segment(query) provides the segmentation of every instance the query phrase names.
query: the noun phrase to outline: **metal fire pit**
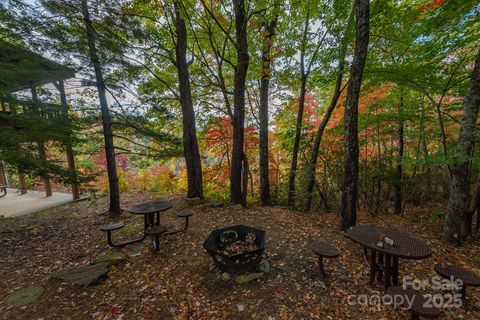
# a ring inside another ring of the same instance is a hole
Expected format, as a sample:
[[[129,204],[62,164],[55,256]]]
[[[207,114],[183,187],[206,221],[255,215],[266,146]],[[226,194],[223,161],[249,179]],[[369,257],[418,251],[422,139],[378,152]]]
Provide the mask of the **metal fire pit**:
[[[252,271],[257,268],[258,265],[265,247],[265,231],[258,229],[242,225],[237,225],[235,226],[213,230],[207,239],[204,243],[203,247],[212,258],[216,266],[218,266],[223,272],[227,272],[232,275],[244,272]],[[245,238],[248,233],[255,233],[255,239],[254,244],[258,245],[258,249],[251,251],[244,252],[240,254],[231,256],[226,255],[221,251],[225,248],[225,243],[237,241],[239,240],[245,243]]]

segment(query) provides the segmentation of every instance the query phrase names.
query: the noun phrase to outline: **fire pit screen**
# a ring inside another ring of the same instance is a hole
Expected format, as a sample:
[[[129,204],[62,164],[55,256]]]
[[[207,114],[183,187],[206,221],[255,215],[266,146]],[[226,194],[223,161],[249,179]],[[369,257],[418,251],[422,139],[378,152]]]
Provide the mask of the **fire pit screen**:
[[[265,245],[265,231],[242,225],[238,225],[212,231],[203,246],[208,253],[213,259],[214,263],[223,271],[232,274],[236,274],[242,272],[250,271],[256,268],[260,261]]]

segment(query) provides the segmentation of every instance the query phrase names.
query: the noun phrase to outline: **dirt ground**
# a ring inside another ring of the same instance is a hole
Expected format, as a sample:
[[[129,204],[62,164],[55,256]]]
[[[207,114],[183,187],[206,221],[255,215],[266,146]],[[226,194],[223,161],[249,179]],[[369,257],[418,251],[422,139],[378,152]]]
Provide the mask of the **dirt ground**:
[[[193,214],[188,232],[162,237],[160,253],[154,254],[148,241],[120,249],[111,249],[106,242],[106,236],[98,228],[107,221],[107,197],[70,204],[36,214],[0,220],[0,319],[266,319],[406,319],[408,314],[391,306],[356,304],[358,295],[378,295],[382,285],[368,286],[368,268],[362,257],[362,249],[343,235],[338,228],[339,222],[336,214],[305,214],[291,211],[285,208],[251,206],[247,208],[231,205],[215,208],[202,205],[192,208]],[[273,269],[261,279],[239,285],[233,281],[225,282],[209,269],[211,259],[201,247],[211,230],[234,224],[244,224],[266,230],[267,236],[265,255]],[[480,274],[479,243],[469,239],[461,248],[445,244],[440,239],[441,224],[427,219],[433,208],[408,208],[404,219],[393,215],[372,216],[360,214],[359,223],[389,226],[408,232],[432,246],[433,256],[421,261],[400,260],[400,277],[409,276],[419,279],[431,279],[435,274],[433,267],[436,262],[460,264]],[[52,278],[50,273],[66,267],[89,264],[105,253],[118,250],[130,254],[128,262],[113,268],[104,282],[84,289]],[[331,278],[325,282],[320,279],[316,259],[307,246],[310,241],[328,241],[341,251],[340,258],[325,263]],[[46,291],[38,302],[19,308],[9,306],[2,300],[6,295],[29,285],[43,285]],[[120,240],[134,237],[142,232],[143,219],[125,211],[121,218],[126,226],[116,238]],[[444,310],[442,319],[480,319],[480,309],[470,306]],[[174,208],[162,214],[162,222],[172,226],[179,226],[184,222],[174,216],[174,212],[187,207],[183,199],[173,198]],[[122,208],[147,200],[155,199],[155,195],[147,193],[131,193],[122,195]],[[480,303],[480,289],[470,288],[467,293],[471,301]]]

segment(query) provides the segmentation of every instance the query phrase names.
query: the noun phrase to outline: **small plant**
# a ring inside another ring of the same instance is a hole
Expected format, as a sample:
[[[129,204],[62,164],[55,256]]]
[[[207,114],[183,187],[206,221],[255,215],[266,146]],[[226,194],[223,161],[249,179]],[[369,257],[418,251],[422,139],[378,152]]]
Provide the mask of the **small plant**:
[[[445,214],[443,210],[439,208],[434,208],[430,213],[428,217],[428,222],[432,224],[436,223],[439,221],[443,221]]]

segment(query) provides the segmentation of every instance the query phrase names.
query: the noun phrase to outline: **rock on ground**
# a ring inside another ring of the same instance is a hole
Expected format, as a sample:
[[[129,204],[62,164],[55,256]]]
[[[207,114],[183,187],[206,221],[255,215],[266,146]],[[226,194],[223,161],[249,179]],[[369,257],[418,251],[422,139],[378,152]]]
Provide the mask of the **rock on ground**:
[[[221,279],[224,281],[229,281],[231,278],[230,274],[226,272],[223,272],[221,275]]]
[[[186,201],[189,206],[194,206],[198,205],[203,204],[203,200],[201,198],[197,197],[193,198],[185,198]]]
[[[257,272],[259,273],[252,273],[239,275],[235,277],[235,281],[239,284],[247,283],[247,282],[255,280],[260,278],[263,277],[264,274],[261,272]]]
[[[258,266],[258,270],[261,272],[265,273],[269,273],[271,269],[271,268],[270,264],[268,260],[262,259],[259,264]]]
[[[224,202],[218,201],[217,202],[213,202],[208,205],[208,207],[213,208],[219,208],[224,206],[225,204]]]
[[[105,262],[110,266],[115,265],[115,266],[120,264],[124,262],[128,259],[129,256],[125,253],[121,252],[110,252],[100,257],[95,261],[95,265],[97,263]]]
[[[44,288],[40,286],[29,286],[29,287],[18,290],[10,294],[4,299],[7,304],[17,307],[20,307],[38,301],[44,292]]]
[[[95,284],[107,277],[109,269],[109,263],[105,262],[101,262],[87,266],[69,268],[58,271],[52,274],[52,277],[71,282],[77,285],[85,287]]]

